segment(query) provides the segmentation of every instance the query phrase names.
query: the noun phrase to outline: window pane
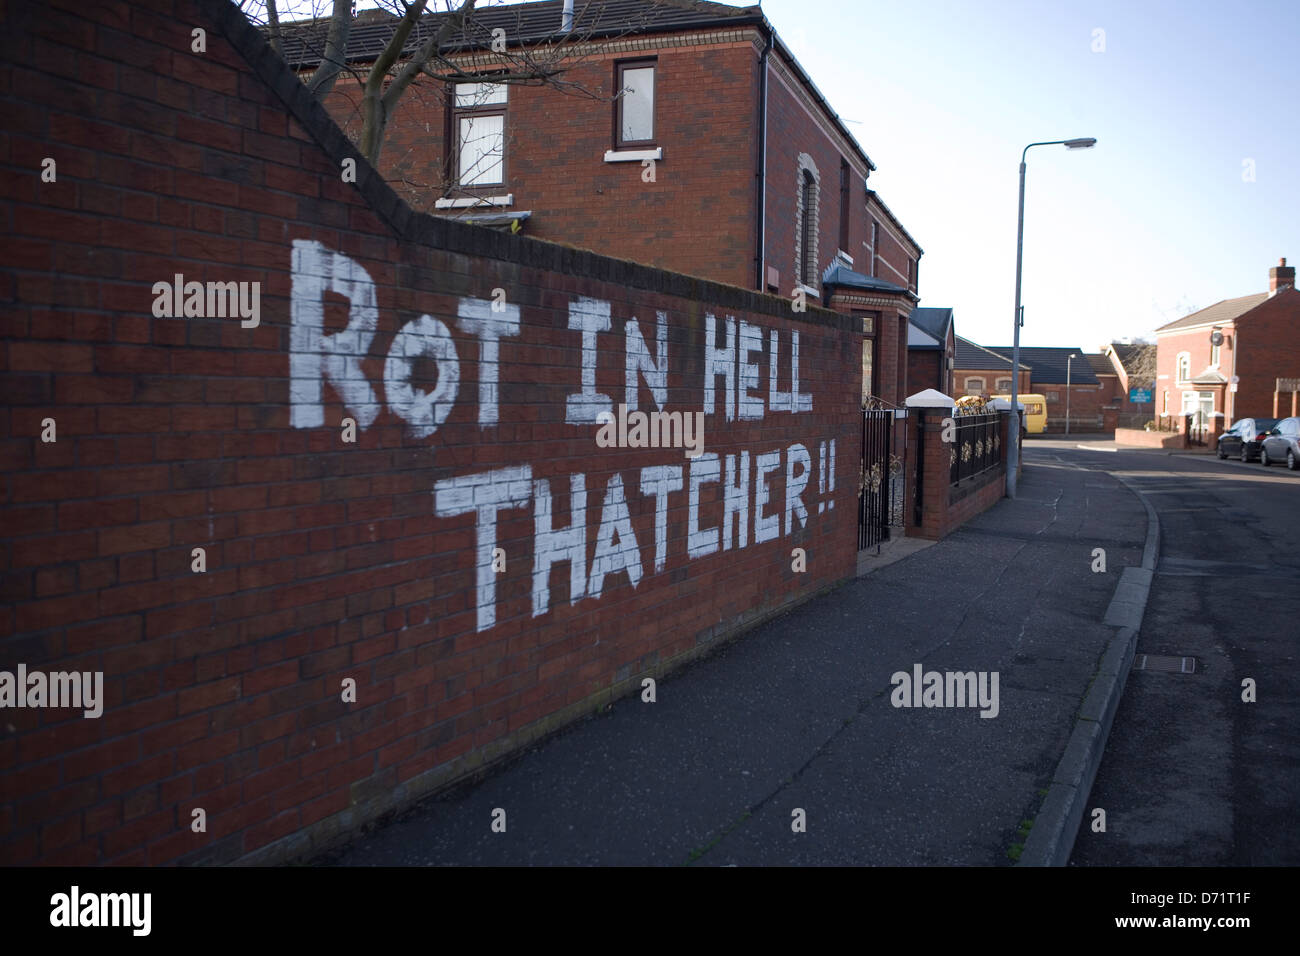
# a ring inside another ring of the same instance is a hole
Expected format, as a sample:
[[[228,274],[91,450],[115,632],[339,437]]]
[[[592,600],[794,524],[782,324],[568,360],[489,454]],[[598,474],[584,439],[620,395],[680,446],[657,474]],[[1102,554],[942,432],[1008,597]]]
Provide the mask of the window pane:
[[[503,182],[504,117],[499,115],[469,116],[460,118],[459,182],[463,185],[498,184]]]
[[[506,104],[507,88],[505,84],[495,83],[456,83],[456,108],[471,108],[492,105]]]
[[[625,141],[646,141],[654,139],[653,120],[654,92],[654,67],[624,69],[622,73],[623,92],[620,103],[621,138]]]
[[[862,396],[863,400],[867,399],[871,394],[873,378],[873,339],[863,339],[862,344],[862,371],[863,375],[862,388]]]

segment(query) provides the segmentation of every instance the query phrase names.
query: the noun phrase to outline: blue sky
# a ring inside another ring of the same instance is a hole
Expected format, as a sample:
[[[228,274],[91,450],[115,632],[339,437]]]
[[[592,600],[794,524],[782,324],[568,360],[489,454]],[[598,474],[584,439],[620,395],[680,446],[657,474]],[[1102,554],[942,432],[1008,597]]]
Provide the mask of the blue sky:
[[[1019,2],[1008,0],[765,0],[762,5],[770,20],[879,168],[869,180],[926,251],[920,266],[921,305],[954,307],[958,334],[983,344],[1011,344],[1018,168],[1021,149],[1030,141],[1092,136],[1100,141],[1092,151],[1038,146],[1028,154],[1022,344],[1076,346],[1091,352],[1106,341],[1149,334],[1157,325],[1223,299],[1267,290],[1267,270],[1282,256],[1300,262],[1300,43],[1300,10],[1294,2]],[[1093,52],[1095,28],[1104,30],[1104,52]],[[1246,160],[1254,160],[1254,182],[1243,181]]]

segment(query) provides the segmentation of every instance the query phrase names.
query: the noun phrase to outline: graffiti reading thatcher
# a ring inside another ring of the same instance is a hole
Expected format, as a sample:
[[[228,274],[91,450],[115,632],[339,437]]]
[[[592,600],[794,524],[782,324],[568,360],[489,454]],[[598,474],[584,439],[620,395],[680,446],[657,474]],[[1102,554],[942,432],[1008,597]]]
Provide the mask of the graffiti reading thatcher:
[[[699,410],[682,413],[689,462],[663,463],[611,474],[603,489],[589,488],[586,473],[568,474],[569,525],[555,528],[551,483],[525,464],[455,476],[434,482],[433,509],[436,517],[476,516],[477,631],[489,629],[496,623],[496,574],[493,567],[498,515],[508,509],[531,509],[533,519],[532,614],[539,617],[549,611],[551,565],[569,562],[569,603],[602,596],[606,580],[622,571],[634,589],[647,574],[660,574],[667,565],[669,495],[687,495],[687,560],[772,541],[808,524],[812,456],[804,444],[723,454],[702,451],[704,416],[729,422],[758,421],[771,413],[799,414],[813,411],[813,395],[800,390],[798,330],[783,334],[742,320],[706,314]],[[363,430],[375,422],[383,405],[362,369],[378,327],[375,283],[361,264],[312,240],[293,242],[290,350],[291,426],[311,429],[325,425],[323,390],[327,381]],[[564,404],[564,423],[595,432],[637,412],[642,381],[661,413],[667,403],[670,362],[667,313],[658,312],[653,333],[632,316],[624,322],[625,393],[616,413],[613,397],[597,392],[598,337],[611,331],[611,306],[600,299],[577,297],[569,303],[568,324],[580,353],[580,371]],[[446,320],[425,313],[398,330],[387,351],[382,384],[385,403],[415,437],[433,437],[459,401],[462,357]],[[477,424],[482,431],[498,426],[502,367],[509,367],[511,343],[521,341],[521,309],[498,299],[460,298],[454,324],[477,341]],[[638,542],[627,499],[638,494],[654,500],[653,541]],[[819,443],[817,492],[834,495],[835,440]],[[721,525],[703,527],[700,514],[701,488],[720,483],[723,507]],[[324,293],[339,295],[348,301],[348,326],[332,334],[325,332]],[[427,392],[412,385],[417,358],[437,364],[436,384]],[[588,492],[601,505],[594,529],[594,553],[588,565]],[[759,365],[753,356],[768,351],[768,389],[759,394]],[[784,500],[773,500],[772,476],[784,470]]]

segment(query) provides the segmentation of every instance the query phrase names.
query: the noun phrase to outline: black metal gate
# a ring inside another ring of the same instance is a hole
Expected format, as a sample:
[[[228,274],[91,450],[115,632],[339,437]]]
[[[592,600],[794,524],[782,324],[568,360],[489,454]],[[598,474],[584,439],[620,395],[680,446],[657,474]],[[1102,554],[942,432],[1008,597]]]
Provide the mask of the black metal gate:
[[[858,549],[863,550],[889,539],[891,526],[902,524],[902,485],[903,473],[901,456],[891,454],[892,438],[897,415],[893,408],[880,407],[880,403],[874,401],[862,409],[862,455],[858,497]]]

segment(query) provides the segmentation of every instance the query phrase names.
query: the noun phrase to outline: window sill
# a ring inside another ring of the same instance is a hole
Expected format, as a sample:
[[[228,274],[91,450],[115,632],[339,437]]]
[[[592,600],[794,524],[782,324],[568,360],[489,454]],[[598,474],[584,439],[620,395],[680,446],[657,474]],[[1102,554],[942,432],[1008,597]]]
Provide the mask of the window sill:
[[[501,196],[469,197],[452,199],[442,198],[436,200],[435,209],[467,208],[480,206],[501,207],[507,207],[513,204],[513,193]]]
[[[837,253],[837,257],[851,267],[853,266],[854,262],[853,258],[841,248]]]
[[[795,287],[792,294],[802,291],[807,295],[816,296],[820,296],[821,294],[819,290],[811,286],[806,285],[802,283],[796,283]]]
[[[658,161],[663,159],[663,147],[649,149],[639,149],[607,150],[604,155],[604,162],[608,163],[619,162],[642,162],[646,160]]]

